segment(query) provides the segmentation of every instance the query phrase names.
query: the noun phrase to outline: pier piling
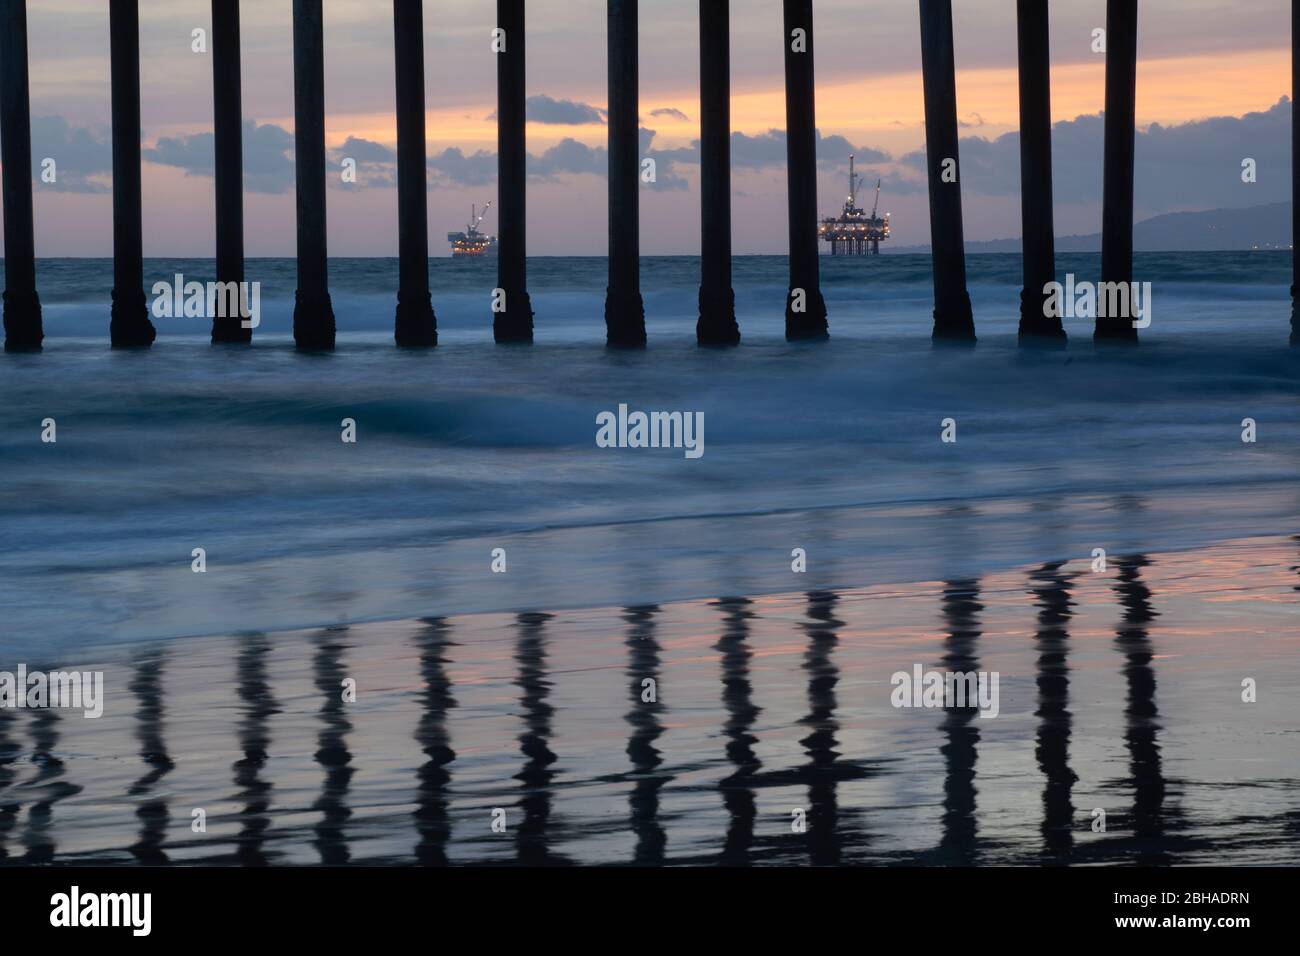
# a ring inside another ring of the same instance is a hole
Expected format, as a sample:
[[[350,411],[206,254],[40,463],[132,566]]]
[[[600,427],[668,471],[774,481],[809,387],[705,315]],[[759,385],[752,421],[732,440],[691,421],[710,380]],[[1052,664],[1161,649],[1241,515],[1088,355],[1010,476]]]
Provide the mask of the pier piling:
[[[740,332],[736,321],[732,283],[731,183],[730,178],[730,83],[729,0],[700,0],[701,248],[701,278],[697,339],[700,345],[734,345],[740,342]]]
[[[242,137],[242,102],[239,0],[212,0],[212,56],[214,103],[215,215],[216,229],[216,278],[219,283],[233,283],[240,289],[244,280],[244,239]],[[243,327],[243,316],[219,316],[213,315],[212,342],[244,344],[252,342],[252,329]]]
[[[30,106],[26,9],[25,0],[0,0],[0,163],[3,167],[3,193],[5,284],[3,307],[6,351],[33,351],[40,350],[43,338],[42,317],[35,277],[34,226],[32,186]]]
[[[500,223],[498,241],[498,287],[506,294],[504,311],[494,313],[493,326],[494,340],[499,343],[529,343],[533,341],[533,310],[527,289],[526,270],[526,20],[524,0],[497,0],[497,25],[504,33],[505,49],[497,54],[498,106],[498,201]]]
[[[110,329],[111,346],[115,348],[150,347],[156,336],[156,331],[148,316],[143,276],[141,154],[138,0],[109,0],[111,77],[114,268]]]
[[[436,317],[431,302],[428,274],[427,173],[426,160],[423,20],[423,0],[394,0],[397,150],[398,170],[399,282],[395,327],[395,341],[400,348],[434,347],[437,343]]]
[[[605,309],[608,346],[642,348],[646,342],[644,311],[639,282],[639,189],[638,0],[608,0],[608,164],[609,281]]]
[[[1133,229],[1135,126],[1135,95],[1137,48],[1137,0],[1107,0],[1104,145],[1103,222],[1101,265],[1102,283],[1122,283],[1125,290],[1131,288],[1133,259]],[[1094,342],[1135,344],[1139,337],[1129,315],[1102,315],[1099,305],[1094,334]],[[1126,294],[1122,300],[1132,303]]]
[[[1291,7],[1292,51],[1291,131],[1292,161],[1292,222],[1293,282],[1291,288],[1293,303],[1291,322],[1290,344],[1294,347],[1300,347],[1300,305],[1296,299],[1296,291],[1300,284],[1300,235],[1300,189],[1296,189],[1300,182],[1300,126],[1297,122],[1296,96],[1300,89],[1300,0],[1292,0]]]
[[[920,0],[921,43],[933,273],[935,300],[933,338],[936,342],[972,344],[976,341],[970,298],[967,290],[961,197],[952,13],[951,0]]]
[[[328,289],[326,226],[326,165],[324,109],[323,20],[321,0],[293,0],[293,17],[297,250],[297,285],[293,323],[294,340],[298,348],[311,351],[331,351],[335,344],[335,319]]]
[[[1065,344],[1067,338],[1060,315],[1047,315],[1045,285],[1055,281],[1050,91],[1050,55],[1047,0],[1017,0],[1023,276],[1019,337],[1022,345]]]
[[[815,85],[812,0],[783,0],[785,82],[786,86],[788,222],[790,283],[786,306],[786,338],[790,340],[823,339],[828,336],[827,309],[820,289],[817,223]]]

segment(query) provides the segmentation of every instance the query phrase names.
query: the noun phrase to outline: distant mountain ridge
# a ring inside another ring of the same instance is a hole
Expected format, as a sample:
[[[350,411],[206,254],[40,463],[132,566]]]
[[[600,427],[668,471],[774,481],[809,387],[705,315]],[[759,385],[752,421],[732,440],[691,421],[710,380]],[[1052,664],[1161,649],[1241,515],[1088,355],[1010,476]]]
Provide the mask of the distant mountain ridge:
[[[1291,202],[1280,202],[1251,207],[1162,214],[1136,223],[1134,227],[1134,247],[1136,251],[1222,251],[1264,249],[1289,249],[1291,245]],[[1083,235],[1056,236],[1055,247],[1057,252],[1099,252],[1101,247],[1101,233]],[[1020,253],[1022,240],[1018,238],[965,242],[968,253]],[[895,253],[930,252],[929,245],[894,247],[888,250]]]

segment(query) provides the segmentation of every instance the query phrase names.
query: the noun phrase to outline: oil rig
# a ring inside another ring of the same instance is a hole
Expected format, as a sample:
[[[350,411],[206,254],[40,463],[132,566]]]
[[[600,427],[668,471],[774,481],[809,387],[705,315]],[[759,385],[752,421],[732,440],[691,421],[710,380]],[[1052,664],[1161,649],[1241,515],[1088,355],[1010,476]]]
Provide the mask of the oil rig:
[[[472,204],[470,221],[463,232],[449,232],[446,237],[451,245],[452,258],[494,256],[497,250],[497,238],[482,232],[479,227],[492,204],[490,200],[484,207],[482,213],[478,213],[476,205]]]
[[[876,187],[875,203],[869,215],[857,205],[857,194],[862,178],[854,170],[854,155],[849,156],[849,191],[840,218],[826,218],[822,220],[818,230],[819,239],[830,243],[830,255],[862,256],[879,254],[879,243],[890,236],[889,213],[882,218],[877,217],[881,184],[879,178]]]

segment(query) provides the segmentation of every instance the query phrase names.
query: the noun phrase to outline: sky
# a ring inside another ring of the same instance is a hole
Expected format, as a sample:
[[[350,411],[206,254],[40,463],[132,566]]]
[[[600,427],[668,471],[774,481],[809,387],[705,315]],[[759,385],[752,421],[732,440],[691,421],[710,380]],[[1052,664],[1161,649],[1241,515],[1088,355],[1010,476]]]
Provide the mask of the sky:
[[[1289,5],[1282,0],[1142,0],[1139,13],[1136,214],[1247,206],[1290,199]],[[846,192],[848,154],[856,153],[860,172],[883,181],[881,210],[891,212],[895,245],[928,243],[918,11],[916,0],[815,0],[819,205],[823,214],[836,214]],[[606,242],[605,3],[600,0],[533,0],[528,13],[529,252],[533,255],[604,255]],[[111,256],[111,176],[108,18],[105,0],[28,0],[34,160],[56,159],[57,182],[35,182],[37,249],[40,256]],[[193,30],[210,28],[210,0],[140,0],[145,255],[212,256],[214,247],[211,58],[193,50]],[[329,153],[328,244],[332,256],[390,256],[397,251],[392,7],[388,0],[324,0],[327,139]],[[463,228],[471,207],[495,198],[495,60],[490,46],[495,10],[493,0],[426,0],[424,5],[431,254],[446,254],[445,232]],[[656,158],[658,181],[641,192],[642,252],[649,255],[698,253],[698,0],[644,0],[640,5],[640,108],[645,154]],[[954,10],[963,197],[967,240],[1015,237],[1020,233],[1015,0],[955,0]],[[779,0],[732,0],[733,229],[736,254],[786,252],[782,6]],[[247,255],[282,256],[294,253],[292,28],[290,0],[242,3]],[[1105,0],[1054,0],[1050,19],[1057,233],[1092,233],[1100,230],[1104,56],[1093,51],[1093,31],[1105,24]],[[1240,181],[1244,158],[1258,162],[1257,182]],[[342,182],[343,159],[357,161],[358,183]]]

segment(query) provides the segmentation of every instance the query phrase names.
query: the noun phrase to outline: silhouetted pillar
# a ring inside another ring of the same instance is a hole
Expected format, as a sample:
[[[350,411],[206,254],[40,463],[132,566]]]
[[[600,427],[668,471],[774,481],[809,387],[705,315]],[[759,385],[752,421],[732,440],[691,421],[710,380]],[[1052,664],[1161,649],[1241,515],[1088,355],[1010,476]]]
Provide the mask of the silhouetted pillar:
[[[1052,171],[1048,0],[1017,0],[1018,32],[1022,237],[1024,286],[1021,296],[1021,315],[1019,329],[1022,344],[1065,343],[1066,336],[1060,315],[1046,315],[1044,285],[1055,281]]]
[[[299,348],[310,350],[332,350],[335,343],[335,319],[328,290],[326,224],[323,29],[321,0],[294,0],[293,11],[297,241],[297,287],[293,323],[294,339]]]
[[[1102,283],[1123,283],[1126,291],[1132,278],[1133,237],[1137,0],[1108,0],[1106,35],[1106,88],[1105,92],[1102,263]],[[1099,296],[1094,340],[1136,342],[1138,337],[1131,316],[1102,316],[1102,303],[1109,297]]]
[[[113,198],[114,273],[110,329],[112,347],[147,347],[153,343],[157,332],[148,317],[143,279],[141,155],[138,0],[109,0],[111,70]]]
[[[701,278],[697,339],[700,345],[732,345],[741,341],[735,315],[731,268],[730,98],[729,0],[700,0],[701,218]]]
[[[526,48],[524,0],[497,0],[497,25],[504,33],[505,49],[497,53],[498,101],[498,204],[500,209],[498,247],[498,285],[505,295],[504,311],[494,313],[493,329],[496,342],[531,342],[533,338],[533,312],[526,282]]]
[[[963,223],[959,175],[958,128],[951,0],[920,0],[921,40],[933,275],[935,298],[933,339],[973,343],[975,336],[971,305],[966,283]]]
[[[0,0],[0,163],[3,167],[3,195],[5,286],[3,301],[3,316],[6,351],[39,350],[43,337],[41,309],[35,279],[34,222],[32,191],[31,143],[27,35],[25,0]]]
[[[394,338],[399,347],[431,347],[437,344],[436,318],[431,303],[428,275],[427,174],[426,161],[423,14],[422,0],[394,0],[398,182],[399,268],[399,285]]]
[[[1293,300],[1290,342],[1292,346],[1300,346],[1300,309],[1295,299],[1296,289],[1300,284],[1300,235],[1300,183],[1300,125],[1297,121],[1296,95],[1300,90],[1300,0],[1292,0],[1291,10],[1292,26],[1292,148],[1293,209],[1292,213],[1293,283],[1291,289]]]
[[[638,104],[638,0],[608,0],[608,162],[609,281],[605,310],[608,346],[643,347],[646,341],[644,310],[639,283],[639,127]]]
[[[815,93],[812,0],[784,0],[784,22],[787,141],[787,173],[790,285],[786,307],[786,339],[820,339],[828,336],[827,312],[819,281],[817,221]]]
[[[239,0],[212,0],[212,55],[214,102],[214,131],[216,222],[216,279],[222,283],[242,283],[244,279],[244,245],[240,28]],[[243,327],[243,316],[217,316],[213,315],[212,342],[251,343],[252,329]]]

